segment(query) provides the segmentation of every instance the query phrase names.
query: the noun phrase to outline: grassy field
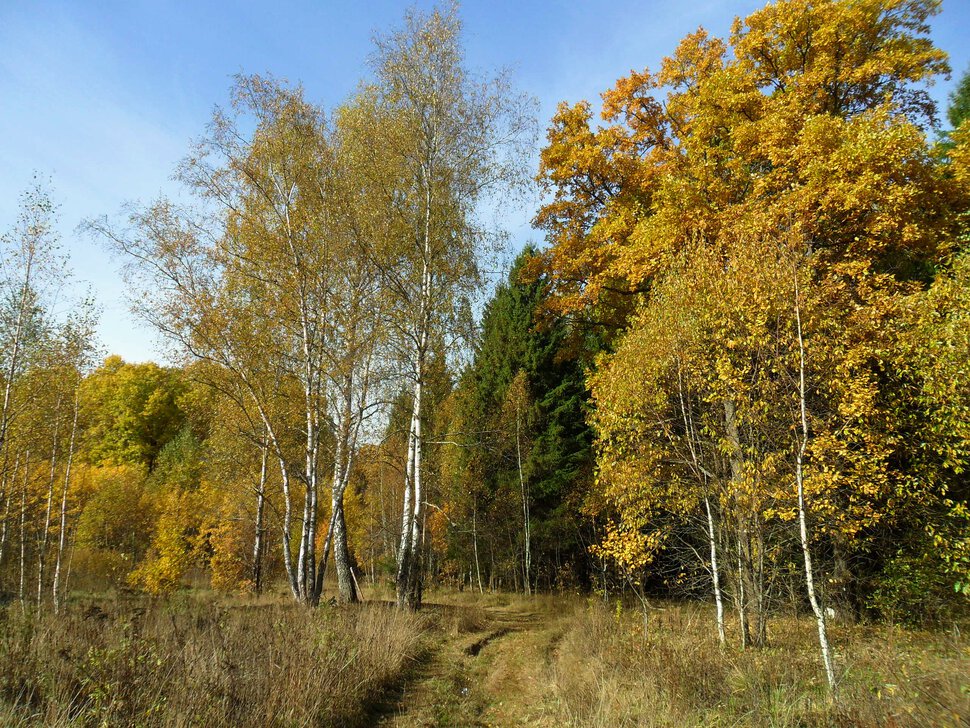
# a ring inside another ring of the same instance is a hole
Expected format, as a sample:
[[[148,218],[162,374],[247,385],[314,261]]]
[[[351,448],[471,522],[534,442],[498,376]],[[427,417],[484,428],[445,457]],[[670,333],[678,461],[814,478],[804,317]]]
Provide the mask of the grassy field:
[[[166,601],[123,597],[77,600],[63,616],[34,618],[11,604],[0,615],[0,725],[188,726],[782,726],[970,726],[970,644],[956,624],[942,631],[920,631],[883,625],[832,625],[840,678],[839,694],[829,697],[815,648],[812,621],[779,616],[771,624],[769,648],[744,651],[718,647],[709,606],[694,604],[656,604],[645,629],[640,613],[581,597],[432,592],[419,615],[400,613],[375,594],[370,603],[356,607],[309,610],[287,603],[285,597],[231,598],[185,591]]]
[[[12,605],[0,615],[0,725],[87,726],[249,726],[370,725],[373,705],[420,654],[425,619],[377,603],[354,609],[307,609],[274,597],[261,600],[231,600],[187,593],[165,602],[139,599],[92,600],[76,603],[63,616],[34,618]]]
[[[397,726],[766,726],[970,726],[970,643],[957,628],[934,632],[884,626],[832,625],[841,683],[836,698],[829,696],[817,651],[814,622],[807,618],[778,617],[771,623],[769,647],[759,650],[718,647],[711,607],[695,604],[657,604],[645,631],[641,613],[581,597],[484,595],[438,595],[444,627],[432,660],[415,676],[390,724]]]
[[[970,725],[970,642],[957,631],[923,632],[885,626],[833,625],[829,633],[835,645],[840,684],[835,698],[829,697],[818,654],[814,622],[808,619],[776,618],[770,628],[770,646],[761,650],[719,649],[714,635],[710,610],[691,605],[676,605],[654,613],[645,636],[639,616],[611,614],[599,605],[576,611],[551,664],[552,679],[569,723],[579,726],[961,726]]]

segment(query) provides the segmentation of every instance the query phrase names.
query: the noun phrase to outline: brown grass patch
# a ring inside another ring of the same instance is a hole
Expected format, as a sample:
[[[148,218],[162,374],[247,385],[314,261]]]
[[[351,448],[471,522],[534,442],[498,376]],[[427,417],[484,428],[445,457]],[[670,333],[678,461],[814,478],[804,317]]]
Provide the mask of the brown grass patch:
[[[955,633],[933,633],[842,625],[832,629],[841,681],[835,700],[828,695],[814,638],[814,623],[808,619],[777,618],[773,623],[770,646],[762,650],[719,649],[709,608],[698,605],[674,605],[653,613],[646,635],[639,614],[617,614],[596,603],[577,611],[555,653],[551,665],[553,687],[567,722],[576,726],[914,726],[970,726],[970,642]]]
[[[288,604],[229,605],[190,599],[179,601],[79,605],[59,618],[32,619],[13,607],[0,614],[0,723],[7,725],[145,725],[186,726],[367,725],[369,708],[401,675],[420,650],[424,618],[379,605],[347,609],[310,609]]]

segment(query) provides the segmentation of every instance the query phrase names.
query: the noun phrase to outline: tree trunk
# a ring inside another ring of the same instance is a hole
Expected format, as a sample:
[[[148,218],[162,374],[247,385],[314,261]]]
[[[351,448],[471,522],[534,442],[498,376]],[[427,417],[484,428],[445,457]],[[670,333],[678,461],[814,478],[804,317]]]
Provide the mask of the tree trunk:
[[[744,583],[740,540],[740,536],[737,541],[737,568],[736,581],[737,585],[736,606],[738,611],[739,621],[741,649],[746,649],[750,642],[750,628],[748,618],[748,611]]]
[[[521,493],[524,523],[524,590],[526,595],[531,595],[531,544],[529,499],[522,468],[521,437],[520,429],[521,429],[519,408],[517,404],[516,409],[516,443],[518,474]]]
[[[52,595],[55,614],[59,613],[60,607],[60,581],[63,555],[66,542],[68,495],[75,448],[78,417],[79,412],[80,382],[75,393],[75,399],[67,461],[61,496],[59,530],[52,591]]]
[[[858,621],[861,617],[861,606],[853,572],[847,556],[847,550],[839,539],[835,539],[832,544],[833,552],[832,570],[829,589],[827,591],[827,602],[842,618],[850,618],[854,621]]]
[[[749,504],[741,507],[738,523],[738,548],[739,586],[740,592],[739,609],[742,614],[742,645],[750,643],[760,647],[765,643],[766,623],[764,608],[763,580],[760,571],[756,566],[760,558],[760,552],[757,546],[758,539],[752,539],[752,521],[756,520],[756,507]],[[736,489],[740,486],[743,476],[741,443],[738,429],[735,405],[730,399],[725,399],[723,404],[725,417],[725,431],[731,450],[729,456],[732,480]],[[753,616],[753,633],[748,627]]]
[[[316,488],[315,465],[310,463],[311,455],[309,445],[307,451],[307,468],[304,474],[304,505],[301,526],[300,546],[297,563],[297,580],[300,600],[305,603],[312,603],[316,581],[314,577],[315,559],[314,547],[317,498]],[[314,436],[310,434],[308,438]]]
[[[480,566],[478,546],[477,519],[477,499],[473,509],[473,527],[472,531],[473,541],[473,549],[476,573],[480,594],[484,594],[484,590],[482,580]]]
[[[292,562],[291,536],[292,532],[292,514],[293,508],[289,474],[284,454],[269,417],[254,389],[244,376],[242,380],[247,387],[259,414],[265,430],[267,442],[271,445],[279,467],[281,478],[281,488],[284,500],[284,510],[281,528],[281,544],[284,567],[292,596],[300,601],[300,592],[297,574]]]
[[[704,502],[707,520],[707,534],[710,552],[710,566],[716,609],[716,619],[720,646],[724,647],[726,643],[724,620],[724,610],[720,582],[720,575],[717,559],[717,541],[709,495],[709,481],[714,477],[702,464],[700,458],[700,444],[693,423],[693,416],[688,411],[680,368],[678,360],[678,377],[680,402],[687,440],[692,459],[695,472],[695,476],[704,487]]]
[[[292,595],[298,600],[300,599],[300,591],[298,578],[292,562],[291,538],[292,522],[292,497],[289,479],[289,475],[284,457],[277,455],[281,476],[282,487],[284,498],[284,511],[281,535],[284,565]]]
[[[835,673],[828,638],[824,611],[815,591],[804,491],[803,462],[808,443],[809,433],[807,417],[805,370],[805,348],[801,325],[800,306],[796,271],[795,286],[795,303],[796,327],[799,350],[799,398],[801,429],[801,442],[796,455],[796,466],[795,470],[799,519],[799,527],[807,591],[812,609],[815,615],[820,649],[830,691],[834,691],[836,687]]]
[[[398,606],[416,609],[420,604],[420,592],[422,544],[420,527],[422,511],[422,441],[420,412],[423,391],[423,362],[414,388],[414,398],[411,422],[412,462],[412,496],[413,504],[405,527],[406,537],[402,533],[402,547],[404,568],[399,576],[398,591]]]
[[[724,621],[724,610],[720,582],[720,577],[717,560],[716,534],[709,500],[706,496],[704,500],[706,510],[708,529],[712,581],[716,607],[716,614],[719,642],[722,647],[726,644],[726,639]]]
[[[332,505],[334,515],[333,522],[333,552],[336,575],[337,573],[339,601],[343,603],[355,603],[359,601],[351,568],[343,501],[343,494],[342,490],[333,497]]]
[[[403,608],[416,609],[420,604],[420,592],[422,544],[420,527],[422,512],[422,434],[421,417],[425,360],[426,328],[423,322],[415,354],[414,381],[412,411],[409,428],[408,449],[401,540],[399,555],[397,587],[397,605]],[[422,297],[426,297],[429,284],[427,267],[425,267],[422,286]],[[423,307],[422,320],[429,314]]]
[[[430,126],[424,158],[420,164],[419,183],[424,194],[421,245],[421,277],[416,314],[414,361],[413,403],[409,435],[409,465],[411,469],[411,507],[408,507],[408,486],[406,482],[404,517],[401,540],[402,554],[398,577],[397,592],[398,606],[414,609],[420,606],[423,550],[420,526],[422,519],[422,425],[421,421],[423,388],[432,312],[432,219],[435,202],[433,187],[433,172],[437,143],[437,121]]]
[[[29,452],[28,450],[25,459],[25,471],[21,491],[20,520],[20,563],[18,596],[23,608],[25,605],[25,583],[26,561],[26,502],[27,488],[29,473]]]
[[[409,422],[407,456],[403,501],[401,533],[397,557],[397,603],[399,607],[405,607],[413,556],[412,551],[412,523],[414,508],[414,489],[413,485],[415,469],[415,422],[416,402],[412,402],[412,414]]]
[[[43,529],[38,540],[37,569],[38,574],[36,596],[37,610],[41,610],[47,547],[51,520],[56,474],[56,469],[58,450],[58,439],[59,419],[55,419],[51,456],[51,462],[49,484],[46,502],[45,517]],[[55,418],[57,418],[60,405],[59,397],[55,407]]]
[[[259,481],[256,493],[257,498],[256,507],[252,571],[253,591],[257,594],[261,594],[263,583],[262,567],[264,547],[264,525],[265,491],[268,469],[268,444],[265,439],[261,445],[261,464]]]

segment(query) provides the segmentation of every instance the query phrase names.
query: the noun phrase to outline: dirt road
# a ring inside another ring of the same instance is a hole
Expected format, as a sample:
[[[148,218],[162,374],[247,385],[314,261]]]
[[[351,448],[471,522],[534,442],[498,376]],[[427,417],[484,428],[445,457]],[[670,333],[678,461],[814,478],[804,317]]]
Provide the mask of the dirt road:
[[[428,652],[399,691],[389,697],[378,725],[396,728],[425,726],[555,726],[557,713],[548,688],[550,659],[562,635],[564,615],[543,608],[540,602],[519,599],[504,606],[475,606],[431,603],[427,605],[438,625]]]

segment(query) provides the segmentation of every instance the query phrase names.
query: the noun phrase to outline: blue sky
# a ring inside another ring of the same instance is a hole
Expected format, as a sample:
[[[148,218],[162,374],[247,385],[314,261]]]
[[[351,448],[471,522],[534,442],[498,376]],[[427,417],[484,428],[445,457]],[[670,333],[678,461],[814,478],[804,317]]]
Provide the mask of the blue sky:
[[[191,141],[202,132],[214,105],[225,101],[232,74],[266,72],[304,84],[309,97],[329,108],[347,98],[365,72],[373,33],[399,24],[408,3],[373,0],[369,2],[169,2],[141,0],[76,0],[72,2],[0,0],[0,231],[14,222],[18,193],[29,184],[35,171],[51,180],[60,211],[62,239],[77,280],[92,283],[103,310],[101,336],[106,350],[136,361],[161,357],[152,333],[135,322],[127,310],[118,263],[94,241],[76,235],[74,229],[83,218],[116,214],[125,201],[145,201],[176,190],[169,176]],[[520,89],[538,97],[543,127],[560,100],[593,99],[631,69],[655,68],[681,37],[702,25],[714,34],[725,35],[733,18],[763,6],[763,1],[683,0],[536,2],[521,0],[466,1],[462,7],[468,63],[478,69],[510,67]],[[935,44],[950,53],[955,78],[937,84],[932,93],[941,104],[970,62],[970,1],[944,0],[943,12],[932,21]],[[539,237],[528,227],[529,210],[511,211],[514,245]]]

